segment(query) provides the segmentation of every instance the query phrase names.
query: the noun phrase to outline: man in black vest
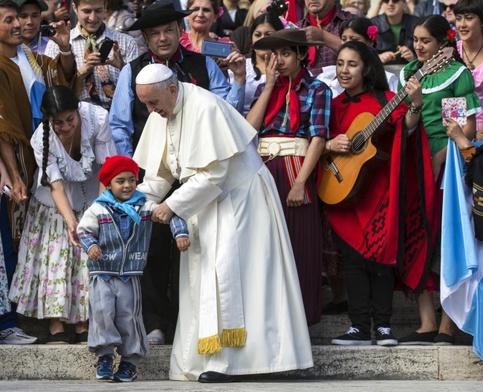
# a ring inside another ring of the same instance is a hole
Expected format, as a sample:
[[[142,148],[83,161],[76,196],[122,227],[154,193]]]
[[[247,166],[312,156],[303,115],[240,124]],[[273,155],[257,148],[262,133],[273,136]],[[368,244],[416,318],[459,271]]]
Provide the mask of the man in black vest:
[[[232,52],[226,59],[229,68],[234,72],[235,80],[231,87],[226,78],[213,59],[187,50],[179,44],[183,20],[191,11],[176,10],[172,0],[164,3],[158,2],[148,7],[129,30],[141,30],[149,48],[148,51],[124,66],[120,74],[110,110],[109,120],[114,139],[119,154],[132,157],[149,114],[145,104],[141,103],[136,94],[135,78],[142,68],[151,63],[162,63],[172,69],[180,81],[196,84],[222,97],[240,112],[243,110],[246,72],[245,58],[237,52]],[[154,223],[147,265],[141,282],[143,302],[143,317],[150,344],[165,344],[165,334],[170,325],[176,322],[178,306],[179,251],[173,242],[169,226]]]

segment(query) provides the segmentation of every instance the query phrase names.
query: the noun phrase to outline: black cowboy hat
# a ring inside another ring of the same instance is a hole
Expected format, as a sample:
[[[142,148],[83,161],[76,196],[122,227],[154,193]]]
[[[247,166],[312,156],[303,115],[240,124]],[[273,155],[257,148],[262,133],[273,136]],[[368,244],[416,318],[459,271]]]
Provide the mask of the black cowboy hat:
[[[144,10],[140,18],[129,27],[126,31],[141,30],[147,28],[168,24],[168,23],[182,19],[193,12],[193,10],[176,10],[172,1],[166,1],[162,2],[157,2],[151,5]]]
[[[289,29],[285,29],[274,32],[270,35],[259,40],[253,44],[253,49],[271,49],[285,47],[290,47],[297,46],[301,47],[316,46],[322,45],[324,43],[321,41],[315,41],[311,42],[307,41],[306,35],[303,30]]]

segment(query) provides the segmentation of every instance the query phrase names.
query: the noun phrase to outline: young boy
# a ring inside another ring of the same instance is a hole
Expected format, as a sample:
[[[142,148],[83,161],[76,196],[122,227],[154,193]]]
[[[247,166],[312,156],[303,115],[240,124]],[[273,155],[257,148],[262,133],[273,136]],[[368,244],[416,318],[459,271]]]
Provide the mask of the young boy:
[[[136,366],[140,358],[147,355],[149,347],[142,318],[140,278],[146,263],[152,226],[151,215],[158,204],[147,200],[144,194],[135,190],[139,168],[135,161],[127,157],[118,155],[107,158],[98,175],[99,181],[107,188],[85,212],[78,226],[77,231],[82,248],[88,253],[89,285],[89,324],[88,347],[98,358],[96,376],[98,380],[133,381],[137,376]],[[170,224],[178,227],[184,236],[182,246],[187,249],[189,242],[186,224],[181,218],[173,215]],[[122,357],[117,371],[113,374],[114,347]]]

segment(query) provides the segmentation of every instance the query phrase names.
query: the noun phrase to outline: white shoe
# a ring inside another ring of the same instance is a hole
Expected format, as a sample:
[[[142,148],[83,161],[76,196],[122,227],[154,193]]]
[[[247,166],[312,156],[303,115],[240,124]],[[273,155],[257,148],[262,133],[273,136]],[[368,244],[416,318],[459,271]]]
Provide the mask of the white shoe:
[[[161,330],[157,329],[156,329],[152,331],[146,336],[150,345],[164,345],[165,343],[165,335]]]
[[[0,344],[19,345],[33,344],[33,343],[37,342],[38,339],[39,338],[27,335],[24,331],[17,327],[9,328],[4,330],[0,330]]]

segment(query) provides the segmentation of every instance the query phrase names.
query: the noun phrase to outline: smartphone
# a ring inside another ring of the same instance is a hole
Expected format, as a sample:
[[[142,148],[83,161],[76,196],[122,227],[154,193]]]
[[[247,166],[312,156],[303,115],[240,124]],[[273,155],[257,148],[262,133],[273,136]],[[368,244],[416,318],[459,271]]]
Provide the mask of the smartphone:
[[[226,43],[214,41],[210,41],[204,40],[202,43],[201,54],[203,55],[215,57],[226,58],[232,51],[232,43]]]
[[[100,57],[100,61],[101,63],[105,63],[111,50],[113,46],[113,40],[106,38],[101,45],[99,49]]]

